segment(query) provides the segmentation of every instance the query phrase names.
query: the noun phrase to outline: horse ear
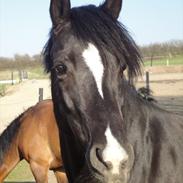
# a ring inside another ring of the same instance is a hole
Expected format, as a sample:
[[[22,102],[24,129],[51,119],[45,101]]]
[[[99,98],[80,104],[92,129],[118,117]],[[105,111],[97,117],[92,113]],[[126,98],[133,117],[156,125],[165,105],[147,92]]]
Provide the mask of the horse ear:
[[[59,25],[57,24],[65,18],[68,17],[71,6],[70,4],[70,0],[51,0],[50,5],[50,14],[52,22],[54,26]]]
[[[113,17],[117,19],[119,16],[121,10],[122,4],[122,0],[106,0],[102,6],[102,10],[103,9],[110,13]]]

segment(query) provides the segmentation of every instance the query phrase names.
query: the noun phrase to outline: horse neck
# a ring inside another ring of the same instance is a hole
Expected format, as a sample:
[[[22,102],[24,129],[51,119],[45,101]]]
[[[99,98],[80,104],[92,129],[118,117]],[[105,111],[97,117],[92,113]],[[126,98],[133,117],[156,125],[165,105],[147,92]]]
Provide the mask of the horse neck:
[[[129,84],[129,82],[125,79],[123,79],[121,87],[121,95],[120,99],[122,100],[121,105],[121,110],[124,120],[126,130],[127,129],[129,129],[133,124],[135,122],[140,121],[134,119],[138,119],[145,118],[146,117],[149,110],[148,107],[149,106],[148,101],[146,101],[139,96],[134,86]]]

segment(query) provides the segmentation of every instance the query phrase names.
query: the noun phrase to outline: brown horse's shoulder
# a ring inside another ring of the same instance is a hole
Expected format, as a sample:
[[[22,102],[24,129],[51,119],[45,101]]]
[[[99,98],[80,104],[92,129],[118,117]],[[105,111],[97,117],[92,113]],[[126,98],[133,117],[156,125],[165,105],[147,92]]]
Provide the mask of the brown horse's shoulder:
[[[53,103],[51,99],[46,99],[48,100],[44,100],[36,104],[34,107],[39,110],[44,109],[53,110]]]
[[[44,100],[38,103],[34,106],[31,108],[31,112],[34,117],[44,120],[42,119],[46,119],[46,121],[50,119],[50,120],[54,120],[51,118],[54,118],[53,105],[52,100],[50,99],[46,100]]]
[[[60,146],[59,140],[58,129],[54,115],[53,111],[53,107],[52,100],[46,100],[36,104],[36,105],[30,108],[26,111],[25,112],[21,120],[21,127],[19,135],[19,139],[20,139],[19,143],[20,148],[26,157],[31,154],[32,157],[32,155],[33,147],[38,149],[41,147],[46,152],[49,157],[55,161],[59,156],[60,158]]]
[[[46,133],[47,129],[48,129],[51,127],[55,129],[57,128],[56,123],[55,116],[54,118],[53,105],[52,100],[44,100],[31,107],[26,111],[24,113],[22,117],[21,118],[21,125],[23,129],[27,130],[26,126],[29,126],[29,128],[33,128],[36,129],[36,132],[44,133],[44,130]]]

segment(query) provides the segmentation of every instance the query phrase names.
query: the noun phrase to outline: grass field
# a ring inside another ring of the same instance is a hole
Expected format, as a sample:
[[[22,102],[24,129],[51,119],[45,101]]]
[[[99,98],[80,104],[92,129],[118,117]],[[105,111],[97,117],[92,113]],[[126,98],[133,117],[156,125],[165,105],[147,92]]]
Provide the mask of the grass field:
[[[31,79],[44,79],[48,78],[48,74],[45,73],[43,68],[40,66],[41,67],[33,68],[28,68],[24,70],[27,71],[28,75],[28,78]],[[17,70],[11,71],[12,70],[6,70],[4,71],[0,71],[0,80],[11,80],[12,78],[12,72],[13,72],[13,79],[19,81],[19,72]]]
[[[6,92],[7,85],[3,84],[0,84],[0,96],[4,96]]]
[[[183,65],[183,55],[178,55],[178,56],[171,58],[168,60],[169,63],[168,64],[171,65]],[[163,59],[159,60],[153,60],[152,65],[155,66],[164,66],[162,65],[166,66],[167,64],[167,60],[168,59]],[[144,64],[144,66],[151,66],[151,61],[145,61]]]
[[[46,79],[50,76],[44,72],[44,68],[40,67],[36,67],[38,68],[33,68],[29,70],[28,71],[28,75],[29,79]]]
[[[0,97],[2,97],[6,95],[7,94],[7,90],[11,88],[13,87],[11,86],[15,86],[19,84],[20,83],[14,83],[14,85],[10,84],[1,84],[0,82]]]
[[[25,161],[21,161],[16,167],[9,175],[5,180],[5,183],[17,181],[15,182],[19,182],[32,181],[34,181],[34,179],[31,172],[30,167],[29,169],[29,164]]]

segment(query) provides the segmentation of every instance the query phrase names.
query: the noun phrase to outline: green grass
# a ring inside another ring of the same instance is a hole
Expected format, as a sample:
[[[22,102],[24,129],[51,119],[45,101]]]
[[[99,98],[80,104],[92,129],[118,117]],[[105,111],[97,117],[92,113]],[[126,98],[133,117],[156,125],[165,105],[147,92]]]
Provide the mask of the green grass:
[[[0,96],[4,96],[6,92],[6,85],[4,84],[0,84]]]
[[[28,68],[24,70],[28,72],[28,78],[31,79],[46,79],[50,76],[44,72],[44,68],[40,66],[41,67],[32,68]],[[0,80],[11,80],[12,71],[10,70],[6,70],[4,71],[0,71]],[[14,80],[20,81],[19,80],[19,73],[16,69],[14,72],[13,70],[13,76]]]
[[[10,70],[3,70],[5,71],[0,71],[0,80],[11,80],[12,71]],[[18,79],[18,71],[13,71],[14,78],[15,80]]]
[[[29,165],[26,161],[21,161],[16,167],[9,175],[5,180],[5,182],[10,182],[10,181],[14,182],[14,181],[18,182],[33,181],[34,181],[34,179],[31,172]]]
[[[175,57],[169,59],[169,63],[170,67],[172,65],[183,65],[183,55],[179,55]],[[153,64],[151,65],[156,66],[160,66],[167,65],[167,59],[162,59],[158,60],[153,60]],[[144,61],[144,66],[150,66],[151,64],[151,62],[149,61]]]
[[[50,76],[44,72],[44,68],[42,67],[37,67],[35,68],[29,69],[28,71],[28,75],[29,79],[46,79]]]

